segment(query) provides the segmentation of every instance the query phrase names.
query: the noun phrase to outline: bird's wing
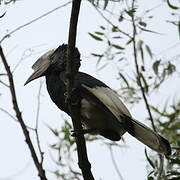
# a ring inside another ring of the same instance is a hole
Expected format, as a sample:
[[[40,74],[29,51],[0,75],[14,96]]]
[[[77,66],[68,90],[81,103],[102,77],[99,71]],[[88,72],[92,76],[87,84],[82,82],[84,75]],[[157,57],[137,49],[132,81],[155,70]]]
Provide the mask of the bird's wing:
[[[120,100],[119,95],[105,84],[97,79],[87,74],[83,73],[79,73],[79,77],[78,78],[79,82],[83,88],[90,92],[93,95],[103,104],[112,112],[117,119],[121,119],[119,118],[125,115],[126,116],[131,117],[130,113],[122,101]]]
[[[109,114],[113,114],[109,117],[112,117],[111,121],[119,121],[120,123],[126,131],[147,146],[156,151],[170,155],[171,151],[170,145],[168,141],[157,133],[155,132],[145,125],[136,120],[132,119],[131,114],[123,103],[119,98],[118,94],[102,82],[87,74],[83,73],[78,73],[78,77],[77,78],[80,85],[80,89],[83,94],[83,96],[91,101],[93,101],[102,109],[103,109],[102,113],[105,112]]]
[[[158,152],[163,153],[167,155],[170,155],[171,153],[171,148],[169,142],[163,137],[156,132],[151,129],[142,123],[138,121],[128,117],[127,116],[123,122],[123,126],[127,132],[140,141],[144,144],[151,148],[152,149]]]
[[[168,141],[157,133],[155,132],[145,125],[138,121],[133,119],[132,118],[129,112],[125,106],[118,97],[118,96],[114,91],[109,88],[105,87],[104,88],[98,87],[94,88],[90,88],[85,85],[81,85],[97,97],[117,118],[123,125],[124,128],[127,132],[147,146],[156,151],[168,155],[172,154],[171,153],[171,149]]]
[[[90,92],[100,100],[109,110],[110,111],[116,116],[116,118],[120,120],[120,117],[127,116],[131,117],[130,113],[126,107],[119,98],[118,94],[114,91],[108,87],[104,87],[96,86],[93,88],[91,88],[86,85],[82,84],[82,87],[89,91]]]
[[[126,131],[147,146],[156,151],[163,153],[167,155],[171,154],[171,148],[169,142],[164,138],[157,133],[155,132],[145,125],[138,121],[133,119],[130,114],[128,110],[121,100],[119,98],[118,94],[103,83],[100,82],[93,78],[89,77],[88,79],[91,79],[91,82],[94,81],[94,86],[88,86],[88,82],[86,81],[79,81],[81,82],[81,86],[84,88],[96,97],[109,111],[113,113],[113,114],[121,123]]]

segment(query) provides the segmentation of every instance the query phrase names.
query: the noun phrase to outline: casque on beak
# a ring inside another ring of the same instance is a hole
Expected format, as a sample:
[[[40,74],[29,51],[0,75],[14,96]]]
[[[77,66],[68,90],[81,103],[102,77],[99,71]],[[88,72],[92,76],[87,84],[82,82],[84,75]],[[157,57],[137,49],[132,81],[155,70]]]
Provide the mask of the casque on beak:
[[[55,49],[51,50],[46,53],[41,57],[33,64],[32,68],[34,71],[34,72],[27,80],[24,85],[25,85],[34,80],[40,77],[44,76],[46,71],[50,65],[51,62],[49,57],[51,56],[49,55],[52,55],[54,51],[54,50]]]

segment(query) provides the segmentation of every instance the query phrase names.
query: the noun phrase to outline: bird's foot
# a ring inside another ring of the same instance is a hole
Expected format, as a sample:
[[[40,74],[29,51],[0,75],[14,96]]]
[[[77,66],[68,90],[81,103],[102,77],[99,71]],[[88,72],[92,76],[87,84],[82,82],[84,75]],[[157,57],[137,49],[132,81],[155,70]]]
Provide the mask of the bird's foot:
[[[88,129],[76,130],[78,129],[71,130],[71,136],[75,137],[79,135],[80,133],[82,135],[83,133],[83,135],[88,133],[92,133],[96,131],[96,129],[91,128],[93,129]]]

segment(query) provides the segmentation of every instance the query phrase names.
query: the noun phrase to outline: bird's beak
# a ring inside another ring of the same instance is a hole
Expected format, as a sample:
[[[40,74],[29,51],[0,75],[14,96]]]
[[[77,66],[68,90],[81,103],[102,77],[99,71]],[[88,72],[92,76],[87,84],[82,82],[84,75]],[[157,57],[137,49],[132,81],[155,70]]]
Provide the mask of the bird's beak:
[[[34,64],[32,67],[34,69],[34,73],[28,78],[24,85],[25,85],[34,80],[45,75],[46,71],[50,65],[50,62],[48,58],[44,59],[46,58],[39,58]]]
[[[44,73],[43,69],[39,69],[33,73],[27,80],[24,85],[25,85],[34,80],[44,75],[43,73]]]

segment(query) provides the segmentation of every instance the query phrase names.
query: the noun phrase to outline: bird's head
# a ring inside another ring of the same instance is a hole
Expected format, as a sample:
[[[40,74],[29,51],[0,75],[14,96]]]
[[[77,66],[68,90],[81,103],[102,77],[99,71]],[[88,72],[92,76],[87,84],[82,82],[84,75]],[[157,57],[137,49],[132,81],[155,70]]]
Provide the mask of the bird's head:
[[[34,71],[32,75],[28,78],[24,85],[25,85],[34,80],[40,77],[44,76],[48,74],[48,72],[53,71],[59,72],[64,71],[66,67],[67,57],[67,46],[68,45],[64,44],[55,49],[53,49],[49,51],[44,54],[33,64],[32,68]],[[74,56],[75,66],[77,70],[80,66],[80,54],[77,48],[76,47],[74,54]]]

